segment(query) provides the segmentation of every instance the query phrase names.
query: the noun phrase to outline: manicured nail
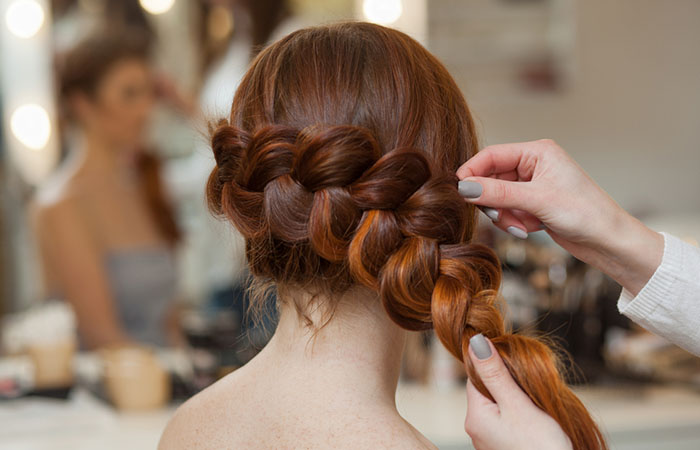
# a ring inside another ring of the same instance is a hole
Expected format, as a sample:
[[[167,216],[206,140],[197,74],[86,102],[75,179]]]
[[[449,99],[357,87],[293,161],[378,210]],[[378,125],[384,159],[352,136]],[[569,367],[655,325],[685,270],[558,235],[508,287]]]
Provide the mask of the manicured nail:
[[[466,198],[477,198],[482,195],[483,189],[480,183],[465,180],[458,183],[458,190],[459,194]]]
[[[528,237],[528,233],[525,231],[521,229],[514,226],[511,226],[507,228],[507,232],[516,237],[520,239],[525,239]]]
[[[473,352],[479,360],[483,360],[489,358],[492,353],[491,349],[485,337],[481,334],[475,334],[470,340],[470,346]]]
[[[539,228],[539,230],[545,230],[547,228],[545,224],[541,222]]]
[[[483,208],[482,210],[485,214],[490,219],[494,222],[498,222],[500,214],[498,210],[491,208]]]

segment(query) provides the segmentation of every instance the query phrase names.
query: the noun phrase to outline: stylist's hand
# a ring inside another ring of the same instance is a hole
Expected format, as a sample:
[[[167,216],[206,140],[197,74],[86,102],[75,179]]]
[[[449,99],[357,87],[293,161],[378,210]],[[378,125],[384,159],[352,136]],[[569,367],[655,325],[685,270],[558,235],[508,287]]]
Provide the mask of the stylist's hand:
[[[467,201],[489,208],[485,211],[498,227],[518,237],[525,238],[527,233],[545,229],[556,242],[576,257],[595,266],[609,275],[634,294],[644,286],[660,263],[663,252],[663,236],[649,229],[618,206],[612,198],[592,180],[564,150],[551,140],[487,146],[458,169],[457,175],[460,179],[460,191]]]
[[[467,384],[467,394],[468,408],[465,424],[465,430],[471,437],[474,447],[478,450],[563,450],[573,448],[569,439],[554,419],[536,406],[514,381],[492,344],[481,335],[477,335],[470,341],[469,356],[478,374],[496,402],[496,404],[481,394],[469,380]]]

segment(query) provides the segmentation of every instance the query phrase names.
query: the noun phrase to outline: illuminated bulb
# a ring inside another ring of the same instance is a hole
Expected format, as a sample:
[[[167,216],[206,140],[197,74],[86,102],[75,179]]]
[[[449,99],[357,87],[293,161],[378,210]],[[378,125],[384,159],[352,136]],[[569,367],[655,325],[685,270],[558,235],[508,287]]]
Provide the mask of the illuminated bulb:
[[[27,147],[36,150],[43,148],[48,142],[51,130],[51,126],[48,114],[45,109],[38,105],[34,104],[27,104],[18,108],[12,113],[10,123],[12,132],[19,141]]]
[[[170,10],[173,5],[175,0],[139,0],[142,7],[144,9],[148,12],[155,15],[162,14]]]
[[[368,21],[384,25],[388,25],[397,21],[403,12],[403,9],[401,0],[364,0],[363,5],[363,14]]]
[[[21,38],[29,38],[36,34],[43,24],[45,17],[43,7],[34,0],[16,0],[7,8],[5,18],[8,29],[15,35]]]
[[[207,18],[207,28],[209,36],[214,42],[220,42],[229,36],[234,26],[234,18],[230,9],[222,5],[215,5],[210,11]]]

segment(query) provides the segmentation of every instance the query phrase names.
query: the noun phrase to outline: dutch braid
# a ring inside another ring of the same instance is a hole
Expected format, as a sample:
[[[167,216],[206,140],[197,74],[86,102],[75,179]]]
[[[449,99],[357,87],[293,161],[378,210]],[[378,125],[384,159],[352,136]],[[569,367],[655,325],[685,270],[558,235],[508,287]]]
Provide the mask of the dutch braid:
[[[289,126],[267,125],[250,134],[222,122],[213,134],[212,143],[217,165],[208,182],[209,203],[213,212],[226,215],[247,239],[247,253],[252,273],[280,284],[306,286],[318,281],[338,292],[357,282],[379,292],[384,308],[394,322],[408,330],[434,329],[442,342],[454,356],[464,362],[470,337],[480,332],[491,339],[517,382],[539,407],[556,419],[573,442],[587,442],[581,429],[595,429],[596,441],[577,448],[604,448],[604,440],[585,408],[560,378],[555,355],[539,340],[506,332],[497,294],[501,275],[498,259],[491,249],[468,241],[469,208],[458,194],[456,176],[435,171],[421,150],[401,147],[384,153],[370,131],[358,126],[315,126],[297,130]],[[466,357],[469,378],[484,395],[490,395]],[[536,385],[544,380],[557,380],[545,390]]]

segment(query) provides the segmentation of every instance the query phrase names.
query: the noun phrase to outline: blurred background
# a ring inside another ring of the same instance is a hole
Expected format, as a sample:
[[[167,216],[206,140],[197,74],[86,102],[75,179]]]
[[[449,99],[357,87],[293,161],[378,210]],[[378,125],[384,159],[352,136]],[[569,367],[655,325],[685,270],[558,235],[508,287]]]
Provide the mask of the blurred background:
[[[483,145],[546,138],[555,139],[626,209],[656,230],[670,232],[697,246],[700,235],[700,2],[693,0],[150,0],[0,0],[0,425],[0,448],[153,448],[168,418],[180,402],[249,361],[265,344],[275,327],[274,294],[268,298],[268,313],[259,321],[245,316],[247,277],[241,237],[228,225],[212,218],[205,207],[204,186],[214,163],[206,138],[209,122],[227,115],[238,82],[259,49],[298,28],[338,20],[366,20],[401,29],[416,38],[444,62],[462,89],[476,118]],[[616,311],[620,286],[562,251],[542,232],[524,241],[511,239],[484,220],[478,238],[496,249],[504,266],[503,293],[515,330],[552,337],[566,354],[570,381],[609,435],[613,449],[700,449],[700,359],[633,326]],[[410,336],[396,402],[402,414],[441,449],[472,448],[464,431],[464,372],[430,332]]]

